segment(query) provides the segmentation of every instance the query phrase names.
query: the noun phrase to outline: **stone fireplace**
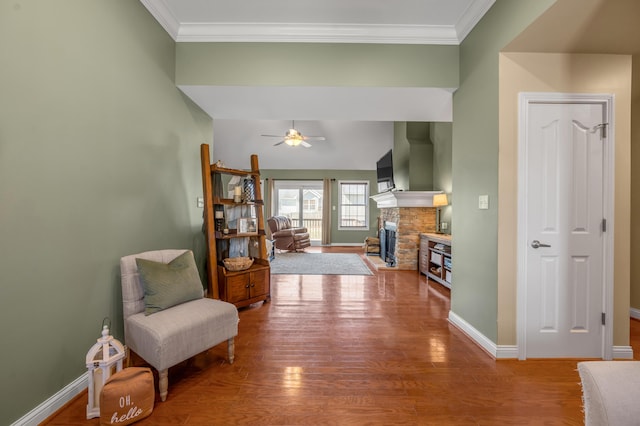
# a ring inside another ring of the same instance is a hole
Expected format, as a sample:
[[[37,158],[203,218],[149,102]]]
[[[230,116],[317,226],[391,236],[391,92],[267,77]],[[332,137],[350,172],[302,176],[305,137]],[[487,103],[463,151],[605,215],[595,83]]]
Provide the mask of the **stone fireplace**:
[[[432,205],[432,199],[434,194],[440,193],[440,191],[402,191],[398,192],[389,192],[370,197],[377,202],[380,213],[379,232],[389,227],[395,231],[395,243],[392,247],[385,234],[385,251],[389,253],[383,259],[388,266],[403,270],[418,270],[418,255],[421,233],[436,232],[436,216],[435,209]],[[393,265],[388,261],[389,257],[393,258]],[[381,257],[384,255],[381,241]]]

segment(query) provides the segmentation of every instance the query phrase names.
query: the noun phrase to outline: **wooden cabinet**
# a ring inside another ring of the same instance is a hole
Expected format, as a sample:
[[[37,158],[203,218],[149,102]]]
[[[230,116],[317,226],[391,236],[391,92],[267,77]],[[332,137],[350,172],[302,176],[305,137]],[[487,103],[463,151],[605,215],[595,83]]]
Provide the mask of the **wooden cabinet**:
[[[451,288],[452,282],[452,269],[451,236],[444,234],[420,234],[419,270],[429,278],[443,285],[448,288]]]
[[[258,160],[256,155],[251,155],[251,166],[250,170],[230,169],[221,164],[211,164],[208,144],[202,144],[201,149],[201,156],[204,202],[204,229],[207,251],[206,255],[208,296],[232,303],[239,307],[262,301],[270,301],[270,269],[265,242],[265,226]],[[242,271],[230,271],[225,268],[222,260],[235,257],[250,257],[254,259],[250,268]],[[233,191],[237,187],[241,187],[238,192]]]
[[[217,266],[220,298],[234,304],[238,307],[241,307],[264,300],[268,300],[264,296],[269,294],[270,282],[270,269],[268,263],[264,264],[262,260],[256,259],[253,264],[248,270],[235,272],[229,271],[222,265]]]

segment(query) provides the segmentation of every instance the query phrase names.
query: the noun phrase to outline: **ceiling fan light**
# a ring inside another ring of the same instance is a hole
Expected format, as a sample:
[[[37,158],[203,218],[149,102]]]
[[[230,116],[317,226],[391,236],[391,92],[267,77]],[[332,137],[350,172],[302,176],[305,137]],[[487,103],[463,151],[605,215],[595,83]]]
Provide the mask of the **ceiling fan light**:
[[[301,134],[295,129],[294,130],[293,128],[288,130],[285,136],[287,138],[301,138]]]
[[[297,138],[286,138],[285,141],[286,144],[290,146],[297,146],[301,144],[302,140],[303,139]]]

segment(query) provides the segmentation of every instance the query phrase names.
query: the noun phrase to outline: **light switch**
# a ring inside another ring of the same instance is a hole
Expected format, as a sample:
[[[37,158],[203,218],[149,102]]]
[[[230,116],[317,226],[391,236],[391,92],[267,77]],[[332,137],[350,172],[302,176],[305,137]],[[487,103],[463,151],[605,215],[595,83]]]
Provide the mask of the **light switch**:
[[[480,195],[479,198],[478,208],[481,209],[489,209],[489,196],[487,195]]]
[[[446,222],[442,222],[441,224],[441,228],[442,230],[446,230],[448,227],[448,223]]]
[[[197,208],[203,208],[204,206],[204,198],[202,197],[197,197]]]

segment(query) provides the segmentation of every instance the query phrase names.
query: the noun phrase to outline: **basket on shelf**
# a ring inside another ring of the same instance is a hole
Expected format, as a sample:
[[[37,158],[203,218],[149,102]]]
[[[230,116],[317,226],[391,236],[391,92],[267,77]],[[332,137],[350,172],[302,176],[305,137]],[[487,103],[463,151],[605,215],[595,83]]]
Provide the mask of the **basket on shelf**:
[[[223,263],[225,267],[228,271],[242,271],[250,268],[253,263],[253,258],[247,257],[236,257],[234,258],[227,258],[223,259]]]

